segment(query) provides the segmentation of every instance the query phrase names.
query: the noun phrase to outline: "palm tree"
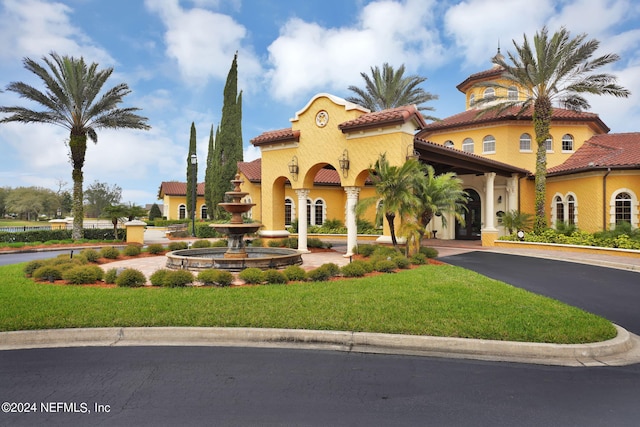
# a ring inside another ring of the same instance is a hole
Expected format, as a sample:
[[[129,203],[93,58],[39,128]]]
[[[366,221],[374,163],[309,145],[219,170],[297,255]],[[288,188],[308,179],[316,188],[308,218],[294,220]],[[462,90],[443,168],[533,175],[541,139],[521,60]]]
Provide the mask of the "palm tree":
[[[611,95],[618,97],[629,97],[630,91],[616,84],[616,76],[604,73],[594,73],[594,70],[620,60],[617,54],[608,54],[592,59],[593,55],[599,46],[599,41],[594,39],[586,41],[586,33],[571,39],[569,31],[564,28],[550,36],[547,28],[543,27],[534,37],[532,46],[525,34],[523,44],[519,45],[514,39],[516,54],[508,53],[510,65],[502,55],[496,55],[491,61],[505,70],[502,76],[509,84],[482,83],[481,86],[493,86],[505,89],[514,84],[519,87],[526,98],[522,100],[501,102],[487,109],[502,112],[511,107],[520,106],[519,115],[533,106],[533,124],[536,137],[537,147],[535,178],[535,215],[534,232],[539,233],[547,227],[545,212],[546,180],[546,140],[550,138],[550,131],[554,100],[562,107],[578,112],[590,108],[589,102],[580,94]]]
[[[42,58],[48,69],[28,57],[23,60],[24,67],[40,78],[44,84],[46,93],[22,82],[12,82],[5,88],[44,107],[43,112],[17,106],[9,107],[0,107],[0,113],[8,113],[12,115],[0,119],[0,123],[14,122],[29,123],[35,122],[52,124],[64,127],[70,131],[69,146],[72,166],[73,190],[73,211],[74,219],[72,236],[75,240],[82,238],[83,212],[83,169],[88,138],[97,143],[97,129],[106,128],[118,128],[151,129],[146,123],[147,119],[136,114],[137,108],[117,108],[123,97],[131,92],[125,83],[118,84],[98,97],[106,81],[112,75],[113,67],[98,71],[98,64],[87,65],[82,57],[77,58],[50,53],[50,58]]]
[[[419,180],[416,189],[416,194],[420,203],[416,218],[419,225],[420,243],[424,235],[426,227],[430,222],[434,215],[442,216],[442,226],[447,227],[446,214],[453,214],[458,221],[464,224],[464,215],[461,214],[466,208],[468,194],[463,189],[462,180],[457,177],[455,173],[450,172],[435,176],[435,169],[430,165],[422,165],[424,179]]]
[[[365,107],[372,111],[376,111],[408,105],[417,105],[419,111],[433,111],[435,108],[420,105],[429,101],[438,99],[437,95],[432,94],[419,87],[428,78],[415,75],[404,77],[405,66],[401,65],[397,70],[387,63],[383,63],[382,72],[378,66],[371,67],[371,77],[364,72],[360,73],[365,82],[365,89],[349,85],[348,90],[354,92],[357,96],[347,98],[347,101],[352,102]],[[423,113],[425,119],[433,120],[437,119]]]
[[[392,242],[394,247],[398,245],[395,230],[395,221],[396,213],[400,213],[401,217],[414,211],[418,208],[419,202],[414,191],[417,185],[416,180],[421,178],[420,165],[416,159],[409,159],[401,166],[391,166],[386,158],[386,154],[382,154],[376,162],[374,166],[370,168],[370,176],[376,190],[377,196],[365,199],[359,202],[357,208],[358,212],[361,212],[381,198],[383,201],[383,207],[384,215],[389,225]]]

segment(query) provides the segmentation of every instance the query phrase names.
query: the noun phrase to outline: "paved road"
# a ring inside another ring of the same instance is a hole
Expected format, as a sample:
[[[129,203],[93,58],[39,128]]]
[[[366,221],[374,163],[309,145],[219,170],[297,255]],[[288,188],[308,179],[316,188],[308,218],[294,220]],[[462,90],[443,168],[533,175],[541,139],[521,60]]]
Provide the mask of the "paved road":
[[[489,277],[553,298],[602,316],[640,336],[640,273],[561,261],[478,251],[440,258],[442,261],[478,272]]]
[[[640,417],[640,365],[621,368],[566,368],[416,357],[273,349],[196,347],[146,347],[86,348],[0,351],[0,401],[36,402],[38,413],[20,414],[0,414],[0,425],[118,425],[155,426],[162,425],[281,426],[564,426],[636,426]],[[92,413],[64,413],[64,403],[80,412],[84,408]],[[43,414],[41,404],[50,409],[51,404],[62,412]],[[104,408],[102,413],[95,412],[96,404]]]
[[[0,254],[0,266],[1,266],[25,262],[37,259],[43,259],[52,258],[57,256],[61,254],[69,254],[70,250],[66,250],[54,251],[32,252],[26,252],[6,254]],[[73,252],[75,253],[79,253],[79,249]]]

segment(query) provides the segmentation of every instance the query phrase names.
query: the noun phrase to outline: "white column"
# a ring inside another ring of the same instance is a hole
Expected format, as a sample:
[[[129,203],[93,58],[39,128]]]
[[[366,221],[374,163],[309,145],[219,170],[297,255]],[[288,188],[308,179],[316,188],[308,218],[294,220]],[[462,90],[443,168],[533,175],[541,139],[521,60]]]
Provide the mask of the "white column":
[[[513,174],[507,181],[507,190],[506,213],[518,209],[517,203],[518,197],[518,174]]]
[[[300,190],[295,190],[298,197],[298,251],[306,253],[309,252],[307,246],[307,200],[310,190],[308,189],[298,189]]]
[[[485,195],[484,226],[483,230],[490,231],[498,231],[495,227],[495,221],[494,219],[495,215],[494,184],[496,173],[492,172],[484,173],[485,179]]]
[[[357,245],[357,224],[355,210],[356,205],[358,200],[358,196],[360,191],[360,187],[344,187],[347,196],[346,211],[347,241],[347,249],[345,257],[349,257],[353,255],[353,250]]]

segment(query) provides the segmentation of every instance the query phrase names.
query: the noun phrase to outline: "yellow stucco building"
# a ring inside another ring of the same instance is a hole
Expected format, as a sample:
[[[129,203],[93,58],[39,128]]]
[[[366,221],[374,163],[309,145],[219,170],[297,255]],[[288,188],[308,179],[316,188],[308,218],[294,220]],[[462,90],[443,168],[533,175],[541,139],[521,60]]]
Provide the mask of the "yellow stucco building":
[[[495,67],[469,77],[457,87],[465,96],[465,111],[428,125],[414,105],[374,112],[330,94],[322,93],[315,96],[290,119],[291,127],[266,132],[252,139],[251,143],[261,149],[261,159],[238,164],[247,201],[255,204],[250,216],[264,224],[259,233],[266,238],[288,237],[287,225],[297,218],[299,250],[307,251],[307,228],[309,224],[321,224],[328,219],[338,219],[347,225],[347,255],[351,254],[357,242],[355,207],[361,198],[375,197],[375,191],[367,182],[369,168],[384,152],[391,165],[399,165],[414,156],[434,167],[437,173],[454,172],[462,179],[469,198],[465,224],[461,225],[452,217],[446,219],[450,227],[444,228],[442,218],[435,217],[428,227],[443,239],[481,239],[486,246],[506,232],[500,223],[500,214],[513,210],[534,213],[534,174],[536,158],[536,145],[530,112],[518,116],[514,110],[481,114],[476,102],[481,98],[507,97],[514,100],[523,95],[515,87],[502,94],[478,86],[485,81],[500,81],[502,70]],[[610,228],[623,220],[637,227],[639,222],[638,197],[640,193],[640,133],[609,134],[609,129],[596,114],[554,108],[550,138],[546,143],[548,156],[547,211],[549,224],[565,221],[589,232]],[[162,183],[161,191],[167,218],[187,217],[183,189],[180,196],[176,183]],[[197,217],[207,213],[203,198],[199,195]],[[379,241],[390,241],[386,223]],[[364,215],[373,222],[375,206]]]

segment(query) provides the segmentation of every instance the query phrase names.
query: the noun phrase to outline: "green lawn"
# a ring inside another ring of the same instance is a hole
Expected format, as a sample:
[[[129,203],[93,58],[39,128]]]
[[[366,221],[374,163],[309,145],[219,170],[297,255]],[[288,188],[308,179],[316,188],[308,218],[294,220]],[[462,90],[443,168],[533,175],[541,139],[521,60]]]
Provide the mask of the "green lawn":
[[[430,266],[367,278],[326,282],[227,288],[101,288],[64,286],[36,283],[24,277],[23,264],[0,267],[0,331],[35,329],[87,327],[178,326],[257,327],[357,331],[558,343],[581,343],[602,341],[615,336],[616,330],[609,321],[553,300],[533,294],[460,268],[451,266]]]

